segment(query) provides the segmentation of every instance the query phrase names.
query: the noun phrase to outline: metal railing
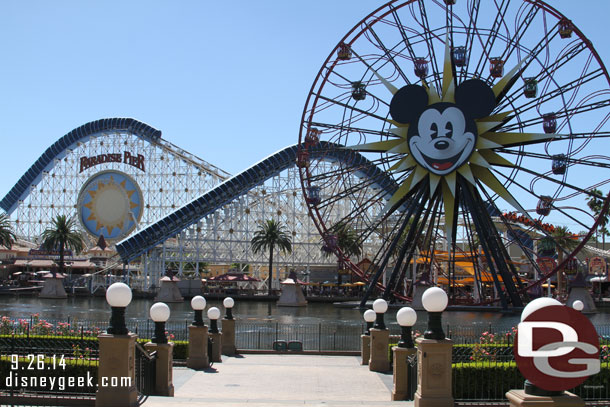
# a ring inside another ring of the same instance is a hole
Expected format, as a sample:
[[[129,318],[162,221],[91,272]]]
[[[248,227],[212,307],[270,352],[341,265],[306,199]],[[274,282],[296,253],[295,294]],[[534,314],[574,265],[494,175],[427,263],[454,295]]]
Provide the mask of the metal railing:
[[[137,342],[135,344],[135,382],[138,393],[138,403],[143,404],[147,397],[155,394],[156,372],[156,352],[149,352]]]

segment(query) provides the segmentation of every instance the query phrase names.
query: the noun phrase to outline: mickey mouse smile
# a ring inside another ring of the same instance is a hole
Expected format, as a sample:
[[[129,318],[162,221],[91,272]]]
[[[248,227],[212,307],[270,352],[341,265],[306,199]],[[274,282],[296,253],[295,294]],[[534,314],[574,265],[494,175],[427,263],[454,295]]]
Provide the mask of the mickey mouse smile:
[[[438,175],[444,175],[454,170],[465,162],[474,150],[476,135],[471,131],[467,131],[466,119],[462,111],[452,103],[438,103],[431,106],[422,113],[415,128],[409,133],[409,147],[416,161],[425,168]]]
[[[467,151],[457,154],[452,157],[445,159],[432,158],[418,151],[421,155],[430,168],[435,169],[438,171],[446,171],[453,167],[456,162],[460,161],[461,156]],[[416,144],[414,144],[414,147],[417,148]]]

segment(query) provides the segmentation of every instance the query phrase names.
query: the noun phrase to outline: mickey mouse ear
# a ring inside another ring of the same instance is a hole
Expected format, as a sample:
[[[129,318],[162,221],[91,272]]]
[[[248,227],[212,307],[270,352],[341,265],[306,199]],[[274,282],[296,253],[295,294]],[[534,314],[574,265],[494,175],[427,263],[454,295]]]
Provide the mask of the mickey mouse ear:
[[[458,106],[464,113],[472,118],[480,118],[488,116],[491,114],[496,105],[496,99],[492,89],[483,81],[479,79],[471,79],[463,82],[459,85],[455,91],[455,101]]]
[[[406,85],[397,91],[394,95],[390,103],[390,114],[393,120],[400,123],[407,124],[415,121],[428,105],[428,93],[422,86],[416,85]]]

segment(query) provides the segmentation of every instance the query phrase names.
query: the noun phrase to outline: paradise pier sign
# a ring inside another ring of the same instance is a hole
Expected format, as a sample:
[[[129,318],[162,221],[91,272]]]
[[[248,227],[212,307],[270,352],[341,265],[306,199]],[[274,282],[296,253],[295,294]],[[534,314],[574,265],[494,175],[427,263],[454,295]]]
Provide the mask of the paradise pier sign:
[[[89,157],[85,156],[80,158],[80,168],[79,172],[81,172],[96,165],[104,163],[117,162],[122,162],[137,168],[144,172],[145,172],[145,157],[140,154],[134,154],[125,150],[122,155],[119,153],[115,153],[101,154]]]

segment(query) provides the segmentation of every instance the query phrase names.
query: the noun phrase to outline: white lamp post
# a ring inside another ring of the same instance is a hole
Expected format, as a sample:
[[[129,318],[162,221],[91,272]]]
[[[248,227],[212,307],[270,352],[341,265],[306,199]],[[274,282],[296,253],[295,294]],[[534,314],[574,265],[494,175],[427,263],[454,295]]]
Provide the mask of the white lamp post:
[[[417,315],[414,309],[410,307],[402,307],[397,313],[396,319],[398,323],[401,327],[401,337],[399,342],[396,346],[403,348],[413,348],[414,346],[412,335],[412,327],[417,320]]]
[[[169,319],[170,313],[170,309],[166,303],[159,302],[152,305],[149,312],[151,318],[155,323],[155,329],[154,336],[151,342],[158,344],[164,344],[169,343],[165,334],[165,322]]]
[[[581,300],[577,300],[572,303],[572,308],[578,311],[582,311],[584,308],[584,304]]]
[[[194,296],[191,301],[191,306],[194,311],[194,319],[193,326],[203,326],[205,325],[202,318],[202,312],[206,306],[206,301],[204,297],[200,296]]]
[[[383,299],[376,299],[373,304],[373,309],[376,314],[376,319],[375,323],[374,328],[379,329],[386,329],[384,318],[384,313],[388,310],[388,306],[387,302]]]
[[[442,324],[441,319],[442,313],[446,308],[448,304],[448,298],[446,292],[442,289],[438,287],[431,287],[425,291],[422,297],[422,303],[428,314],[428,326],[427,330],[424,334],[424,338],[427,339],[441,340],[445,339],[445,335],[442,329]]]
[[[376,318],[376,314],[375,311],[368,309],[370,310],[365,311],[363,315],[364,319],[365,320],[367,325],[365,335],[370,335],[370,330],[373,326],[373,324]]]
[[[207,314],[210,321],[210,328],[209,332],[212,333],[217,333],[219,332],[217,322],[220,316],[220,310],[216,307],[212,307],[208,310]]]
[[[231,320],[233,319],[232,310],[234,306],[235,302],[234,301],[231,297],[228,297],[223,300],[223,306],[225,307],[226,313],[226,319]]]
[[[130,287],[123,283],[118,282],[111,285],[106,292],[106,299],[111,308],[112,312],[109,327],[107,330],[107,334],[118,335],[127,335],[129,332],[125,324],[125,310],[132,300],[132,293]]]

